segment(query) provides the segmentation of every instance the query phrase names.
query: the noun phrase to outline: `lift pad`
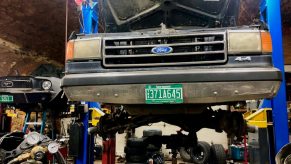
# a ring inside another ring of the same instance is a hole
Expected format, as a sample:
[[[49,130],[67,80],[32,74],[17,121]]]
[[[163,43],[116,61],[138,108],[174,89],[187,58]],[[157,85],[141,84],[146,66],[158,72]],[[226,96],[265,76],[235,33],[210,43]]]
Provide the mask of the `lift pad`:
[[[268,126],[268,122],[267,117],[268,119],[267,112],[268,111],[273,110],[270,108],[264,108],[262,109],[261,109],[253,113],[251,112],[247,112],[243,115],[245,120],[246,120],[248,125],[253,126],[255,126],[259,128],[267,128]]]

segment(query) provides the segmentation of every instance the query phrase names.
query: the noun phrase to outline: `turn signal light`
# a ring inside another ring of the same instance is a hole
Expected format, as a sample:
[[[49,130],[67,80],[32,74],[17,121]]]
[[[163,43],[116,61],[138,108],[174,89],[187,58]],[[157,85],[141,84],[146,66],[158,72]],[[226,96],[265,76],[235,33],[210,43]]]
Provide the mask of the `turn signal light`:
[[[74,55],[74,41],[69,41],[68,43],[67,41],[66,50],[66,61],[69,60],[73,59]]]
[[[269,32],[261,32],[261,36],[262,48],[262,53],[271,53],[272,51],[272,41],[271,36]]]

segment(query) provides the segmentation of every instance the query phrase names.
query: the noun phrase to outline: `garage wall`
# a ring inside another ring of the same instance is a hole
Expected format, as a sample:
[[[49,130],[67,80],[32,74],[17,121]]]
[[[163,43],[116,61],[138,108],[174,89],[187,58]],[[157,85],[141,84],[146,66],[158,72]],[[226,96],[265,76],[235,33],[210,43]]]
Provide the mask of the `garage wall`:
[[[283,33],[283,40],[284,48],[285,64],[286,64],[290,65],[291,63],[291,28],[289,27],[285,27]]]

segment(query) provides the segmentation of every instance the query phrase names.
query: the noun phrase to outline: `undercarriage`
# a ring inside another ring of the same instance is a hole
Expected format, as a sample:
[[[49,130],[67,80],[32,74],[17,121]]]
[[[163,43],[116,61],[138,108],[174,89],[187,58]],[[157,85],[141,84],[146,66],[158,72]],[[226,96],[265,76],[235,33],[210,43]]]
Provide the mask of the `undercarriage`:
[[[166,114],[163,112],[155,112],[153,115],[150,111],[143,114],[139,113],[132,114],[133,113],[134,106],[104,106],[110,109],[110,114],[106,114],[100,118],[98,125],[92,130],[91,128],[91,133],[95,132],[105,140],[115,137],[116,133],[127,133],[128,138],[133,139],[137,138],[129,138],[135,136],[135,129],[142,126],[150,125],[154,123],[163,122],[180,127],[182,129],[174,134],[168,135],[158,135],[154,133],[150,136],[137,139],[142,139],[143,145],[166,145],[166,149],[171,149],[172,158],[173,162],[177,160],[177,154],[181,149],[188,150],[189,155],[191,156],[192,162],[197,163],[195,160],[205,160],[206,156],[204,154],[209,144],[198,141],[197,134],[196,134],[200,129],[205,128],[214,129],[217,133],[226,132],[229,139],[230,138],[236,138],[236,140],[241,140],[246,127],[242,114],[234,110],[234,105],[228,107],[228,109],[222,110],[223,109],[213,110],[211,106],[197,107],[197,110],[190,110],[190,105],[184,106],[180,105],[181,112],[177,112],[177,108],[173,105],[172,109],[167,109],[173,113],[171,114]],[[242,103],[236,103],[237,107]],[[203,145],[207,147],[203,151]],[[159,156],[155,160],[161,160]],[[159,105],[152,107],[158,108]],[[138,112],[141,112],[140,107]],[[184,112],[188,110],[188,113]],[[130,111],[130,115],[128,111]]]
[[[109,135],[117,133],[115,132],[123,133],[125,130],[138,128],[138,127],[155,123],[160,122],[164,122],[181,127],[184,131],[191,132],[196,132],[203,128],[208,128],[213,129],[219,132],[225,131],[229,136],[233,136],[240,137],[244,124],[243,118],[241,113],[222,110],[214,111],[210,108],[198,114],[186,114],[164,115],[146,115],[130,116],[127,112],[120,108],[118,109],[114,109],[115,111],[100,118],[100,121],[98,125],[98,134],[99,132],[104,139]]]

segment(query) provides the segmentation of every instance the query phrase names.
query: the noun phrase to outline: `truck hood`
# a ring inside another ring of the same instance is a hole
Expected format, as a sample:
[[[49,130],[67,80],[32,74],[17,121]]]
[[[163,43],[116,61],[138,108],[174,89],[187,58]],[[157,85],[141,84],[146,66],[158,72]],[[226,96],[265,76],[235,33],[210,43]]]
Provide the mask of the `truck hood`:
[[[229,30],[248,31],[252,30],[257,31],[260,29],[256,26],[237,26],[235,27],[231,27],[211,28],[196,28],[186,29],[168,28],[164,29],[160,27],[156,29],[149,29],[139,30],[127,32],[110,32],[104,33],[84,34],[77,34],[75,39],[88,39],[98,37],[105,37],[122,38],[127,37],[131,38],[138,37],[146,37],[160,35],[186,35],[190,33],[194,34],[209,33],[227,32]]]
[[[120,32],[140,30],[147,29],[160,28],[161,24],[165,24],[167,28],[184,28],[189,27],[193,28],[227,27],[236,25],[236,22],[239,8],[240,0],[102,0],[100,3],[102,17],[101,24],[104,23],[105,32]]]

